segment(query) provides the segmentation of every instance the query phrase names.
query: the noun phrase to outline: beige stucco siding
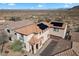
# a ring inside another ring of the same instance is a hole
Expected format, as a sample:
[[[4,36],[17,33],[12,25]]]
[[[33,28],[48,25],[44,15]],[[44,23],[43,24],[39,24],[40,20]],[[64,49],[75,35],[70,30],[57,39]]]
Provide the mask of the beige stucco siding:
[[[47,29],[44,31],[39,35],[38,34],[38,38],[39,40],[42,36],[43,38],[43,39],[42,43],[46,43],[44,42],[48,40],[46,39],[50,38],[48,37],[49,31],[49,29]]]
[[[50,28],[50,34],[57,36],[64,38],[65,34],[64,30],[63,29],[59,29],[58,33],[56,30],[55,32],[53,28]]]

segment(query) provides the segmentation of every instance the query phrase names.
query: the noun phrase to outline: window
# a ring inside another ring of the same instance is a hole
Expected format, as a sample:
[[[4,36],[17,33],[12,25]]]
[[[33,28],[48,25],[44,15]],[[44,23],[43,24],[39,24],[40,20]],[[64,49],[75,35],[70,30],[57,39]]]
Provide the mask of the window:
[[[22,34],[21,35],[19,38],[20,40],[24,41],[24,38]]]
[[[15,35],[17,35],[16,32]]]
[[[11,30],[7,29],[7,32],[10,33],[10,31]]]
[[[53,31],[58,32],[59,32],[59,29],[58,28],[54,28]]]
[[[38,49],[38,44],[36,44],[36,49]]]

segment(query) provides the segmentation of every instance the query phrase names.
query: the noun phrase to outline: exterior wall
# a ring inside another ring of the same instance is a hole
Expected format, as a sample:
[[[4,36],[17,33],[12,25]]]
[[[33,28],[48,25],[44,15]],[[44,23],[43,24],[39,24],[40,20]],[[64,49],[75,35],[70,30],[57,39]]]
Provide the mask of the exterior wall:
[[[63,37],[64,39],[67,31],[67,24],[64,31],[64,35]]]
[[[30,40],[34,34],[31,34],[27,36],[24,35],[24,41],[26,42]]]
[[[8,28],[5,28],[5,31],[8,36],[8,38],[11,37],[12,41],[16,39],[16,36],[14,31]],[[7,32],[7,29],[11,30],[10,31],[10,33]]]
[[[33,45],[34,49],[34,55],[36,52],[36,45]]]
[[[31,39],[34,34],[31,34],[27,36],[24,36],[24,42],[26,45],[26,50],[28,53],[31,49],[31,45],[29,43],[30,38]]]
[[[64,30],[59,29],[59,31],[57,32],[53,30],[55,29],[51,28],[50,29],[50,34],[53,35],[61,37],[65,36],[64,35]]]
[[[30,46],[29,42],[26,42],[26,50],[28,53],[31,49],[31,44]]]
[[[67,26],[67,24],[64,30],[63,29],[59,29],[59,31],[58,32],[54,31],[54,28],[50,28],[50,34],[57,36],[64,38],[66,34]]]
[[[43,38],[42,43],[46,43],[44,42],[47,41],[49,37],[48,38],[49,30],[50,29],[48,29],[44,30],[40,35],[39,33],[37,37],[38,37],[39,40],[42,36]]]
[[[27,36],[23,35],[24,42],[26,45],[26,50],[28,53],[31,49],[31,47],[28,41],[29,41],[34,34],[31,34]],[[17,33],[17,39],[21,40],[18,38],[21,37],[21,34]]]
[[[20,36],[21,38],[21,34],[17,33],[17,38],[18,40]]]

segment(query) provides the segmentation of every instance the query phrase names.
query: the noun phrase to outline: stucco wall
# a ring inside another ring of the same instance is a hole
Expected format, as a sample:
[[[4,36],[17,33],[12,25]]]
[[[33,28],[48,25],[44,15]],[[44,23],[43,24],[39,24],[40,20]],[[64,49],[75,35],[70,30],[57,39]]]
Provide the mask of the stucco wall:
[[[16,39],[17,39],[15,33],[17,33],[12,30],[8,28],[5,28],[5,32],[8,36],[8,38],[11,37],[12,41]],[[7,29],[10,30],[10,33],[7,32]]]
[[[28,51],[29,52],[31,48],[30,44],[29,43],[30,38],[31,39],[34,34],[31,34],[27,36],[25,35],[23,35],[24,41],[24,42],[26,45],[26,51]],[[21,34],[17,33],[17,38],[18,40],[20,36],[21,38]]]
[[[42,43],[45,43],[45,40],[46,42],[49,37],[48,38],[49,30],[50,29],[46,29],[46,30],[42,32],[42,33],[38,35],[38,39],[41,39],[39,38],[43,37]]]
[[[63,29],[59,29],[58,33],[57,31],[54,31],[54,28],[50,28],[50,34],[57,36],[64,38],[66,33],[67,27],[67,25],[63,31]]]

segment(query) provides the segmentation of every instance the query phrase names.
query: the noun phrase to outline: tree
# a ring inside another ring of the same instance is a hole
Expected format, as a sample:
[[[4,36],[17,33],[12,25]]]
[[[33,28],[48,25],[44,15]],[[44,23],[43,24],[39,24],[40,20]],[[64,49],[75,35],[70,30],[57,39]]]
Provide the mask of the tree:
[[[75,30],[75,32],[79,32],[79,28],[78,26]]]
[[[16,40],[12,43],[11,48],[13,51],[22,51],[23,45],[22,47],[22,42],[20,40]]]

